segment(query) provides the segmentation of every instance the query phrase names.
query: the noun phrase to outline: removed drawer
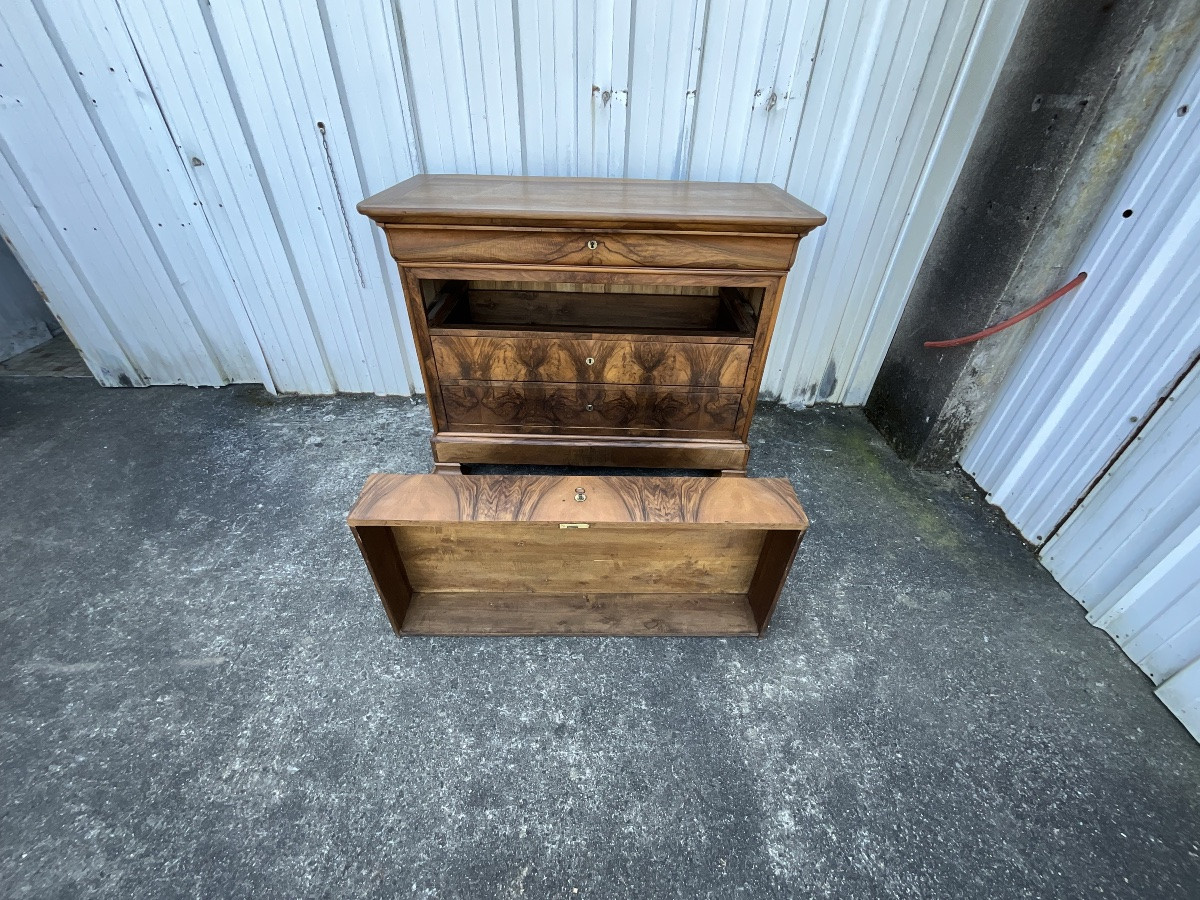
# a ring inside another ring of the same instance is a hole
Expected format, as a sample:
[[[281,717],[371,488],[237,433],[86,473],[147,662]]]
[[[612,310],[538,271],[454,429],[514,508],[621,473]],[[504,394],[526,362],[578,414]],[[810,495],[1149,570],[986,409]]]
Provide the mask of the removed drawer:
[[[629,386],[593,386],[566,384],[461,382],[442,385],[442,395],[448,426],[451,430],[476,426],[503,426],[516,431],[542,431],[548,429],[601,429],[605,431],[676,431],[732,434],[740,408],[740,393],[715,390],[691,391]]]
[[[399,475],[371,474],[347,519],[396,634],[485,635],[518,634],[697,635],[762,635],[767,628],[808,521],[789,483],[783,479],[683,478],[608,476]]]
[[[745,381],[751,348],[745,344],[671,342],[652,340],[595,340],[543,337],[515,338],[434,335],[431,339],[439,378],[444,382],[477,381],[583,383],[638,385],[669,385],[740,390]]]
[[[386,226],[391,253],[400,264],[429,263],[492,263],[537,265],[727,269],[785,271],[790,267],[799,237],[793,234],[729,234],[698,232],[602,232],[454,227],[428,228],[424,227]]]

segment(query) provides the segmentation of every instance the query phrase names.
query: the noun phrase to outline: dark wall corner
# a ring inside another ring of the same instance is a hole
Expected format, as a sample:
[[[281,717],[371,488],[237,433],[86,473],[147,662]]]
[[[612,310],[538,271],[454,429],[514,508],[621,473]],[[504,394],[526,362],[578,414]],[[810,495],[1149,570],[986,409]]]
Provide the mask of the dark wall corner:
[[[940,350],[925,349],[922,342],[973,333],[1032,304],[1078,274],[1067,270],[1083,245],[1162,102],[1200,38],[1200,0],[1089,0],[1031,0],[866,406],[866,415],[903,457],[926,469],[952,466],[993,399],[1033,325],[1034,319],[971,346]]]

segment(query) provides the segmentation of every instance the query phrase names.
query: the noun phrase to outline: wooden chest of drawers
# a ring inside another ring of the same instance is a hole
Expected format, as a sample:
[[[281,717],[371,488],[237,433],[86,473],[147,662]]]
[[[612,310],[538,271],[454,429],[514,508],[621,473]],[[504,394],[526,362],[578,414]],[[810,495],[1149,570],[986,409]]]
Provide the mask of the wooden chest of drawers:
[[[825,221],[824,216],[772,185],[587,179],[428,175],[412,178],[360,203],[358,208],[384,228],[391,253],[399,266],[432,416],[434,464],[445,473],[469,462],[679,467],[744,474],[749,451],[746,441],[783,285],[801,237]]]

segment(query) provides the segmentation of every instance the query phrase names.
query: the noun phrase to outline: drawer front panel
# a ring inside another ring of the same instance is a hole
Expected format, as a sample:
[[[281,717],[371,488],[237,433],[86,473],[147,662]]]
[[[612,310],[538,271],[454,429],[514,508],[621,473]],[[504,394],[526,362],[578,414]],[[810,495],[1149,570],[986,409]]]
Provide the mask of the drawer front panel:
[[[798,239],[796,235],[758,234],[752,235],[703,233],[577,232],[459,228],[388,227],[387,232],[391,254],[400,263],[475,263],[582,266],[736,269],[784,271],[790,266]]]
[[[597,432],[662,431],[700,432],[730,436],[737,421],[740,405],[740,393],[716,391],[677,391],[629,386],[619,387],[520,383],[462,382],[442,385],[442,394],[448,425],[452,428],[479,426],[503,426],[520,431],[542,432],[560,429],[584,429]]]
[[[740,390],[745,381],[751,348],[747,344],[695,343],[648,340],[589,340],[543,337],[516,338],[434,335],[431,340],[438,374],[441,381],[484,381],[640,385],[665,385]]]

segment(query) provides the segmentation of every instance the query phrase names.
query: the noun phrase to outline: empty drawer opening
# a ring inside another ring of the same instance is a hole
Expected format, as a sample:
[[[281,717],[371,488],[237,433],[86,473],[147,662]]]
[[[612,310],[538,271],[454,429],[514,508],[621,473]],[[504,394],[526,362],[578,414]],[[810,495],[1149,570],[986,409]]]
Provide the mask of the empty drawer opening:
[[[679,335],[716,335],[752,339],[755,333],[764,289],[702,285],[604,284],[483,281],[421,281],[430,329],[452,331],[461,329],[635,333]]]

